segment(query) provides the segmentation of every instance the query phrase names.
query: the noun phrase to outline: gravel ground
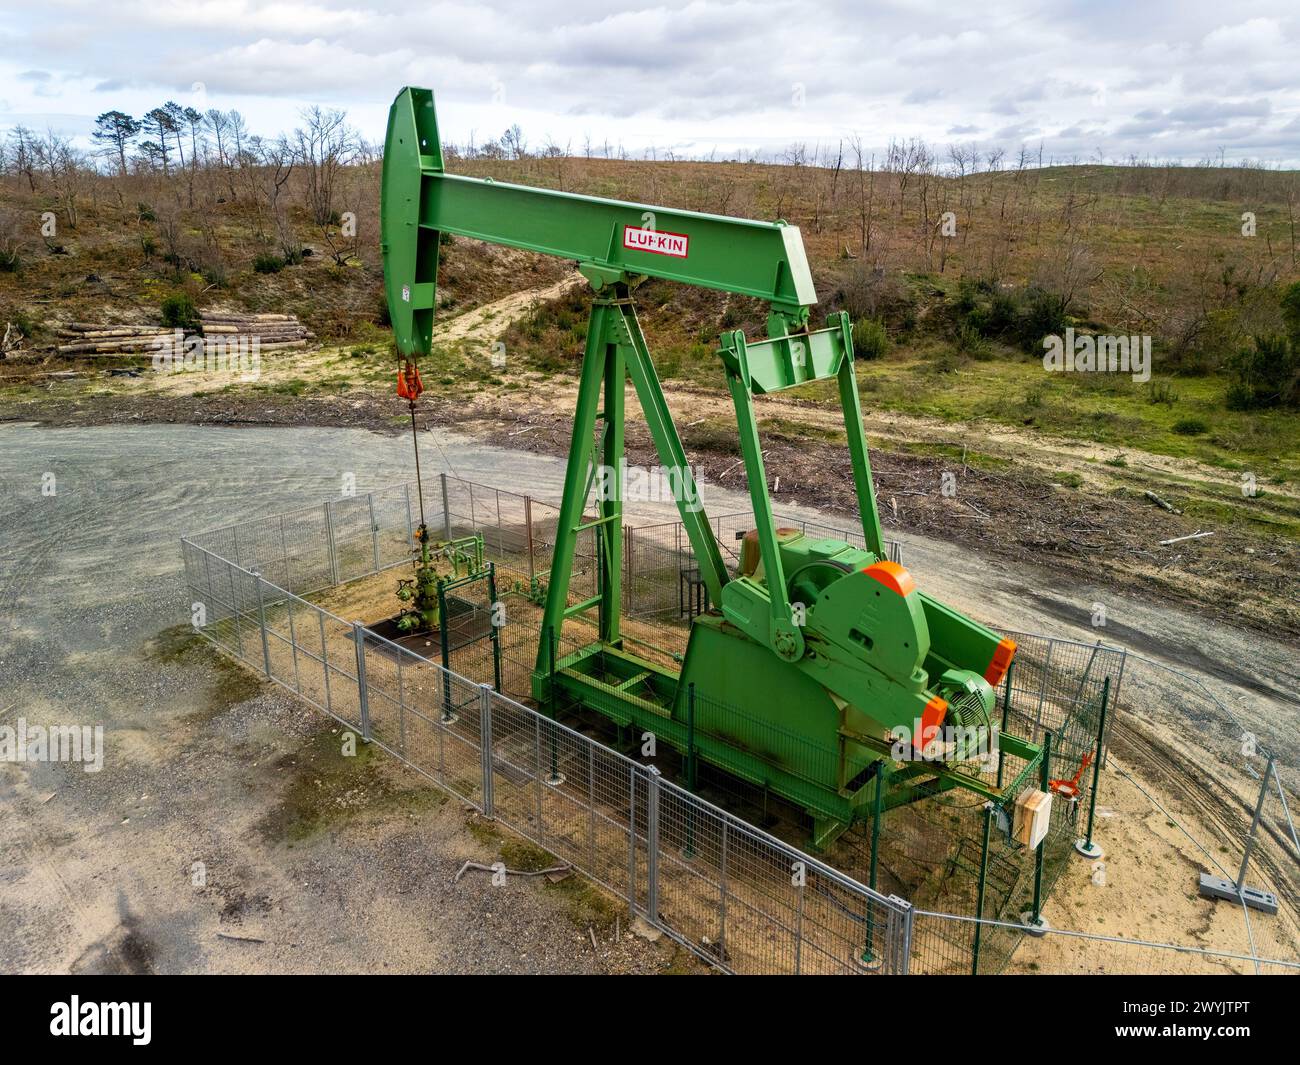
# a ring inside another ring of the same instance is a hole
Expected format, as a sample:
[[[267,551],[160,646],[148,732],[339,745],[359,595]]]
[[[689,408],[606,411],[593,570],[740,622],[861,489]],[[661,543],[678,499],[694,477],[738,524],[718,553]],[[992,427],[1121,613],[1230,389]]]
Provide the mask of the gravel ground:
[[[384,757],[341,771],[331,722],[245,674],[214,653],[177,640],[175,625],[184,620],[178,539],[182,533],[311,504],[339,494],[343,474],[352,473],[359,491],[410,477],[409,440],[352,429],[294,429],[140,425],[50,429],[0,422],[0,723],[104,724],[108,754],[98,775],[68,765],[0,764],[0,971],[261,971],[652,972],[698,968],[673,946],[623,935],[614,944],[584,888],[513,879],[494,889],[477,873],[452,883],[465,859],[492,860],[512,842]],[[1129,643],[1200,678],[1245,720],[1283,738],[1295,735],[1297,676],[1294,647],[1134,594],[1125,596],[1042,567],[995,564],[955,544],[904,534],[905,558],[926,589],[953,606],[1010,629]],[[452,462],[459,475],[547,498],[558,497],[564,465],[553,457],[502,451],[441,435],[424,449],[426,476]],[[743,496],[705,487],[710,506],[738,510]],[[1099,634],[1087,621],[1097,600],[1108,605],[1109,629]],[[40,494],[45,473],[54,474],[55,495]],[[641,519],[672,517],[644,504]],[[195,862],[203,863],[204,883],[195,885]],[[600,927],[595,951],[587,925]]]
[[[105,767],[93,774],[74,764],[0,762],[0,972],[647,972],[697,970],[689,956],[664,940],[653,944],[630,934],[624,917],[616,943],[585,882],[511,878],[500,888],[474,872],[453,883],[464,860],[493,861],[511,839],[385,756],[342,760],[335,724],[184,637],[178,536],[187,531],[336,496],[339,478],[319,461],[323,450],[344,459],[362,488],[405,476],[406,453],[397,442],[357,431],[343,435],[158,427],[44,431],[9,423],[0,433],[0,723],[104,725]],[[41,495],[42,474],[55,473],[55,495]]]

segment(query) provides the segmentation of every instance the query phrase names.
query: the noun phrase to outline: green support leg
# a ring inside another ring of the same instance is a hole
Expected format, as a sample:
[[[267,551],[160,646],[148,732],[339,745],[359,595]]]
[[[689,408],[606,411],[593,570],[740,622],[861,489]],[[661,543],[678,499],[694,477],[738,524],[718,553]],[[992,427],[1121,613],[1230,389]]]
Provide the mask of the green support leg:
[[[548,654],[549,640],[558,644],[563,632],[578,527],[585,509],[593,451],[593,435],[601,391],[601,380],[607,365],[606,352],[610,309],[607,303],[598,301],[593,308],[582,365],[580,383],[554,549],[535,670],[539,674],[549,668]]]
[[[605,470],[603,498],[599,501],[599,514],[605,523],[597,527],[598,548],[600,553],[603,581],[601,588],[600,638],[603,643],[617,646],[620,642],[622,559],[623,544],[622,521],[624,438],[624,388],[625,384],[624,345],[610,342],[605,350],[602,460]]]
[[[742,453],[764,570],[764,583],[771,606],[771,623],[768,643],[774,652],[786,661],[796,661],[802,656],[804,645],[801,630],[795,625],[787,591],[785,577],[776,538],[775,523],[749,384],[741,375],[729,369],[726,377],[736,412]]]
[[[839,316],[844,336],[845,354],[837,374],[840,400],[844,416],[855,487],[867,549],[881,559],[887,558],[880,523],[868,450],[863,428],[862,414],[853,359],[852,332],[848,315],[843,313]]]

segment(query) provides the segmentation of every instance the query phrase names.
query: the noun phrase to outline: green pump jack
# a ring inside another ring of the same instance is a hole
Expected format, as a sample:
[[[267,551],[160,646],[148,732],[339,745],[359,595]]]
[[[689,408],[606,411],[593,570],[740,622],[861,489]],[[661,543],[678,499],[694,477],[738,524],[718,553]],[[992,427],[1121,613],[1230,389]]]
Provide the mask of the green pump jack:
[[[881,532],[854,368],[850,316],[834,312],[822,328],[810,328],[810,309],[818,300],[797,227],[596,198],[445,173],[432,92],[406,87],[390,109],[383,168],[381,218],[386,294],[400,357],[416,359],[430,354],[440,235],[447,233],[574,260],[594,293],[532,688],[539,705],[553,707],[559,695],[705,762],[802,807],[813,819],[812,846],[823,848],[854,821],[873,815],[873,793],[882,810],[961,787],[1001,802],[1023,787],[1025,773],[1001,788],[961,765],[948,730],[986,730],[1000,751],[1033,763],[1039,747],[991,728],[995,694],[1016,650],[1011,641],[921,592],[906,569],[888,560]],[[648,277],[754,297],[768,304],[767,339],[749,341],[740,330],[722,334],[718,352],[734,407],[755,522],[734,573],[726,568],[634,310],[633,290]],[[622,486],[616,474],[597,495],[595,518],[586,518],[596,472],[624,470],[625,385],[630,379],[661,462],[679,487],[677,505],[710,606],[693,621],[680,671],[633,654],[621,630]],[[753,399],[821,379],[837,382],[865,548],[776,527]],[[569,603],[576,537],[589,531],[595,535],[601,580],[595,596]],[[595,612],[596,638],[574,650],[564,643],[565,622]]]

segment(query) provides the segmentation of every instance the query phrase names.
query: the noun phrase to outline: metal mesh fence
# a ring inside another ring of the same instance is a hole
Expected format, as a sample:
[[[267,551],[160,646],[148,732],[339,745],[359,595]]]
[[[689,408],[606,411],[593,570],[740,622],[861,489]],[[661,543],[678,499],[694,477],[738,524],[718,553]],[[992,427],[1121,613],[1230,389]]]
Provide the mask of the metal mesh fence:
[[[1046,973],[1080,975],[1140,974],[1145,975],[1300,975],[1300,961],[1259,958],[1250,954],[1052,928],[1032,931],[1019,923],[969,918],[918,910],[914,917],[912,973],[970,974],[970,954],[949,949],[955,938],[972,943],[978,930],[981,939],[1004,938],[1010,945],[1011,960],[1005,971],[1018,974]],[[965,929],[959,936],[954,928]]]
[[[187,539],[181,544],[196,630],[225,651],[333,717],[465,801],[561,858],[627,901],[631,910],[724,971],[749,973],[906,972],[911,908],[905,901],[878,894],[815,859],[663,779],[659,773],[517,702],[451,671],[355,623],[350,623]],[[485,641],[472,639],[460,647],[483,647]]]
[[[807,825],[786,826],[764,788],[704,763],[693,795],[649,769],[501,695],[492,696],[497,729],[484,737],[479,681],[493,681],[503,693],[530,700],[540,611],[510,608],[511,622],[497,630],[497,647],[475,635],[490,604],[483,589],[457,591],[469,609],[450,613],[474,631],[449,647],[450,671],[308,602],[304,597],[408,562],[419,511],[412,483],[193,536],[182,542],[187,583],[203,617],[195,625],[216,645],[352,727],[481,810],[501,796],[502,819],[540,845],[562,855],[712,962],[733,972],[859,971],[863,957],[886,957],[892,971],[947,972],[1018,970],[1033,961],[1018,914],[1048,895],[1086,821],[1102,696],[1110,702],[1101,762],[1113,740],[1123,776],[1135,764],[1192,808],[1214,808],[1209,830],[1191,831],[1164,805],[1152,804],[1201,851],[1207,869],[1235,875],[1266,753],[1278,754],[1282,778],[1294,786],[1295,750],[1271,735],[1266,710],[1224,702],[1202,682],[1118,648],[1011,632],[1019,648],[999,700],[1003,730],[1053,747],[1046,778],[1076,788],[1065,801],[1056,793],[1040,874],[1032,852],[1010,841],[1001,817],[984,846],[984,803],[965,791],[947,792],[885,812],[876,845],[869,816],[850,828],[817,863],[792,844]],[[426,512],[435,536],[481,535],[496,567],[498,596],[536,607],[550,578],[557,506],[445,476],[424,486]],[[694,612],[693,557],[680,523],[625,528],[623,598],[626,616],[664,623],[684,641],[684,619]],[[1269,795],[1249,877],[1296,904],[1296,833],[1282,786]],[[595,529],[579,537],[569,602],[583,601],[598,592]],[[833,751],[790,753],[801,738],[772,733],[773,758],[817,781]],[[1004,756],[1000,764],[969,767],[987,782],[1041,784],[1043,766]],[[743,512],[710,520],[724,557],[736,561],[738,535],[753,525]],[[1043,960],[1077,972],[1118,952],[1074,945]],[[778,524],[861,544],[853,532],[778,515]],[[1290,954],[1290,944],[1250,925],[1252,953]],[[923,932],[899,955],[909,911],[900,896],[925,909]],[[797,887],[774,870],[798,860],[816,872]],[[560,656],[584,642],[569,624]],[[1213,768],[1204,759],[1206,738],[1221,748]],[[767,847],[770,867],[742,855]],[[746,713],[741,708],[711,707],[714,718]],[[770,837],[736,815],[741,812],[776,833]],[[1141,958],[1142,946],[1122,950],[1124,958]],[[876,950],[878,926],[889,947]]]

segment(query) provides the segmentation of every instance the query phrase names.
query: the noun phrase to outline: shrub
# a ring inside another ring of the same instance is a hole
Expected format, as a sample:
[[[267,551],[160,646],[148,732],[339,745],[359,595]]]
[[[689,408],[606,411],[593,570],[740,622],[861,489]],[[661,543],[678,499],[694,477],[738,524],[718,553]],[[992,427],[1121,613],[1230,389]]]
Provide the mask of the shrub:
[[[1067,324],[1067,301],[1059,295],[1037,287],[1032,287],[1026,291],[1022,305],[1017,316],[1015,327],[1016,338],[1024,349],[1031,352],[1038,350],[1044,336],[1063,334]]]
[[[199,328],[200,322],[199,313],[191,296],[184,292],[177,292],[169,295],[163,299],[160,308],[163,325],[184,330],[195,330]]]
[[[21,267],[21,256],[16,248],[0,248],[0,273],[17,273]]]
[[[1154,405],[1160,404],[1172,406],[1178,402],[1179,395],[1168,379],[1152,379],[1147,386],[1147,401]]]
[[[883,322],[875,318],[860,318],[853,324],[852,337],[856,356],[863,359],[872,360],[881,357],[887,349],[889,341]]]
[[[1282,316],[1285,323],[1293,345],[1300,343],[1300,282],[1295,282],[1286,289],[1280,301]]]
[[[36,321],[25,311],[19,309],[4,317],[23,337],[30,339],[34,337],[39,327]]]
[[[1240,349],[1229,361],[1228,367],[1233,379],[1227,394],[1227,404],[1232,409],[1242,410],[1294,405],[1300,402],[1300,343],[1277,334],[1256,335],[1252,346]]]
[[[270,252],[262,252],[255,256],[253,263],[253,268],[256,273],[263,274],[269,274],[278,273],[286,265],[284,259]]]
[[[977,328],[969,323],[960,327],[958,331],[956,346],[959,351],[977,360],[984,361],[988,360],[992,354],[989,342]]]
[[[1178,420],[1173,424],[1172,431],[1177,434],[1190,436],[1203,434],[1209,431],[1209,427],[1203,420],[1196,418],[1183,418]]]

